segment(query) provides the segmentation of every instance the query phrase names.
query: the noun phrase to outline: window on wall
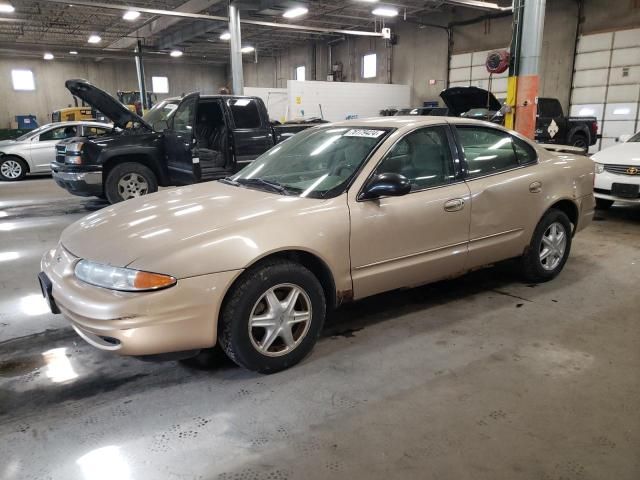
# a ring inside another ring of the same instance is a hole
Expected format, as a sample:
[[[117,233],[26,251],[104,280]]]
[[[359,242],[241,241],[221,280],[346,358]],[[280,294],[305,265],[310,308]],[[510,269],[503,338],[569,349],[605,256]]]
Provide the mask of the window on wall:
[[[295,70],[295,80],[301,81],[305,81],[306,79],[306,67],[304,66],[297,66]]]
[[[372,78],[376,77],[377,73],[377,54],[373,54],[363,55],[363,78]]]
[[[31,91],[35,90],[35,85],[33,73],[31,70],[20,70],[16,69],[11,71],[13,87],[14,90],[21,91]]]
[[[169,93],[169,87],[168,78],[164,76],[152,76],[152,85],[153,93],[160,94],[165,94]]]

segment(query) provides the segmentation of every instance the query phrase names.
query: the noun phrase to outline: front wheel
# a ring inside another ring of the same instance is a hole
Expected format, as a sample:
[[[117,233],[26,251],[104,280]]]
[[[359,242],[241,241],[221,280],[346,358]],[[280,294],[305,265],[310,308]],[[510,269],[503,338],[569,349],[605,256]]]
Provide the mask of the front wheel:
[[[570,252],[572,239],[572,225],[566,214],[560,210],[550,209],[543,217],[537,225],[526,253],[522,256],[522,271],[526,281],[535,282],[546,282],[556,277],[562,270],[568,258]]]
[[[0,179],[7,181],[15,181],[22,180],[26,175],[28,171],[28,167],[25,161],[17,157],[11,156],[5,156],[0,159]]]
[[[237,364],[250,370],[262,373],[273,373],[297,364],[311,351],[317,340],[325,320],[326,304],[323,289],[314,274],[299,264],[285,260],[271,260],[245,273],[229,293],[219,320],[218,337],[219,343],[227,355]]]
[[[139,163],[130,162],[126,162],[117,165],[110,171],[105,182],[105,194],[108,201],[112,204],[146,195],[157,191],[158,187],[156,176],[148,167]]]

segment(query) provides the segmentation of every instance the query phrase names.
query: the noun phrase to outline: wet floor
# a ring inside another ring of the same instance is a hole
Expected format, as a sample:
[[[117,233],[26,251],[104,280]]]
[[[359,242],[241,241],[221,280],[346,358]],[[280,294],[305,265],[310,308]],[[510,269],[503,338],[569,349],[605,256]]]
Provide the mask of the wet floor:
[[[333,314],[316,349],[301,365],[270,377],[249,373],[222,359],[208,371],[176,362],[150,363],[97,351],[80,340],[60,316],[48,314],[35,278],[42,253],[55,245],[62,230],[73,221],[102,206],[98,201],[69,196],[47,177],[0,185],[0,479],[259,479],[390,478],[579,480],[608,478],[636,480],[640,477],[640,317],[637,306],[640,277],[640,208],[613,208],[575,239],[571,259],[559,279],[538,286],[520,283],[509,264],[487,269],[453,281],[379,296],[348,306]]]

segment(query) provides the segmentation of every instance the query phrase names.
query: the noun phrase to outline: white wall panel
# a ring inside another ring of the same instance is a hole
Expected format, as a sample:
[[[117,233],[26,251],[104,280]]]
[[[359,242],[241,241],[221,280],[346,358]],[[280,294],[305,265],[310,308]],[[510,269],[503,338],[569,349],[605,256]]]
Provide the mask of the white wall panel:
[[[597,118],[600,123],[603,119],[604,115],[604,104],[584,104],[580,105],[572,105],[570,109],[570,116],[580,117],[587,116],[593,116]]]
[[[471,66],[472,57],[472,53],[464,53],[466,54],[451,55],[450,69],[458,68],[467,67],[467,68]]]
[[[632,85],[611,85],[608,90],[607,97],[607,101],[614,103],[636,102],[640,101],[640,85],[630,84]]]
[[[636,46],[640,46],[640,29],[635,29],[631,30],[627,30],[616,32],[613,45],[614,49],[621,48],[631,47]]]
[[[458,68],[450,70],[450,82],[455,82],[466,81],[468,82],[471,78],[471,72],[470,68]]]
[[[450,82],[450,87],[461,87],[470,86],[470,81],[460,81],[456,82]]]
[[[611,65],[612,67],[631,66],[635,66],[640,65],[640,47],[635,47],[631,48],[626,48],[614,50],[612,51]]]
[[[577,52],[581,53],[586,52],[591,52],[601,50],[608,50],[611,48],[613,36],[613,32],[591,35],[582,36],[579,40],[578,45]]]
[[[589,70],[579,71],[575,72],[574,79],[574,87],[579,87],[602,86],[607,85],[608,73],[609,73],[608,69],[600,69],[596,70]]]
[[[572,91],[571,104],[579,104],[600,103],[604,103],[606,99],[607,91],[607,86],[602,86],[600,87],[592,87],[574,88]]]
[[[616,138],[603,138],[601,142],[601,149],[604,149],[617,145],[618,143]],[[591,149],[590,148],[590,153],[594,153],[598,150],[591,151]]]
[[[306,81],[287,80],[287,87],[289,98],[289,118],[319,116],[321,104],[324,118],[331,121],[343,120],[349,117],[365,118],[379,116],[379,111],[388,107],[405,107],[410,105],[411,99],[411,88],[407,85],[363,83]]]
[[[611,69],[609,84],[611,85],[634,84],[636,85],[640,83],[640,66],[632,66],[630,67],[617,67]]]
[[[638,105],[637,103],[610,103],[606,105],[604,118],[607,122],[607,120],[619,121],[624,120],[635,120],[637,115]]]
[[[610,60],[610,51],[603,51],[580,53],[576,55],[575,64],[575,70],[589,70],[601,68],[608,68]]]
[[[267,108],[270,118],[283,122],[287,119],[288,99],[288,93],[286,88],[274,88],[252,87],[244,87],[244,94],[248,96],[256,96],[261,98],[264,102]]]
[[[612,138],[616,138],[622,135],[627,135],[635,133],[635,121],[606,121],[603,128],[602,133],[603,137]]]

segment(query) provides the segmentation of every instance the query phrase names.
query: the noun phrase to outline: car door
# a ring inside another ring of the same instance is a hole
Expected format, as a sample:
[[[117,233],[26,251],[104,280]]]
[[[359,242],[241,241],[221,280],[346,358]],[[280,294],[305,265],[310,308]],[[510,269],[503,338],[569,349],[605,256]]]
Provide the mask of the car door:
[[[199,93],[192,93],[182,99],[170,121],[170,127],[163,132],[166,159],[169,177],[173,184],[189,184],[197,182],[200,177],[199,158],[192,155],[195,144],[195,130],[197,110],[199,99]]]
[[[232,151],[238,169],[243,167],[268,150],[274,145],[273,133],[268,120],[268,114],[262,102],[255,98],[247,97],[227,99],[227,106],[231,117]]]
[[[536,140],[541,143],[557,143],[562,144],[566,142],[567,134],[567,122],[564,116],[562,108],[558,100],[551,98],[540,98],[538,100],[536,126]]]
[[[411,192],[403,196],[362,200],[359,195],[350,193],[349,204],[351,219],[351,250],[352,274],[355,299],[392,289],[426,283],[460,273],[464,270],[470,221],[469,190],[456,169],[457,154],[449,126],[443,125],[415,129],[396,142],[376,167],[370,177],[384,173],[399,173],[411,180]]]
[[[530,241],[532,233],[544,210],[545,198],[545,187],[541,173],[537,163],[537,154],[534,148],[525,141],[505,131],[485,126],[465,125],[457,125],[455,129],[463,156],[466,182],[471,193],[471,214],[469,247],[467,268],[472,268],[505,259],[521,255]]]
[[[30,150],[31,169],[32,173],[49,171],[51,162],[55,161],[56,153],[55,145],[64,139],[77,136],[79,133],[79,127],[76,125],[67,125],[67,126],[52,128],[43,132],[37,137],[32,138],[29,150]]]

